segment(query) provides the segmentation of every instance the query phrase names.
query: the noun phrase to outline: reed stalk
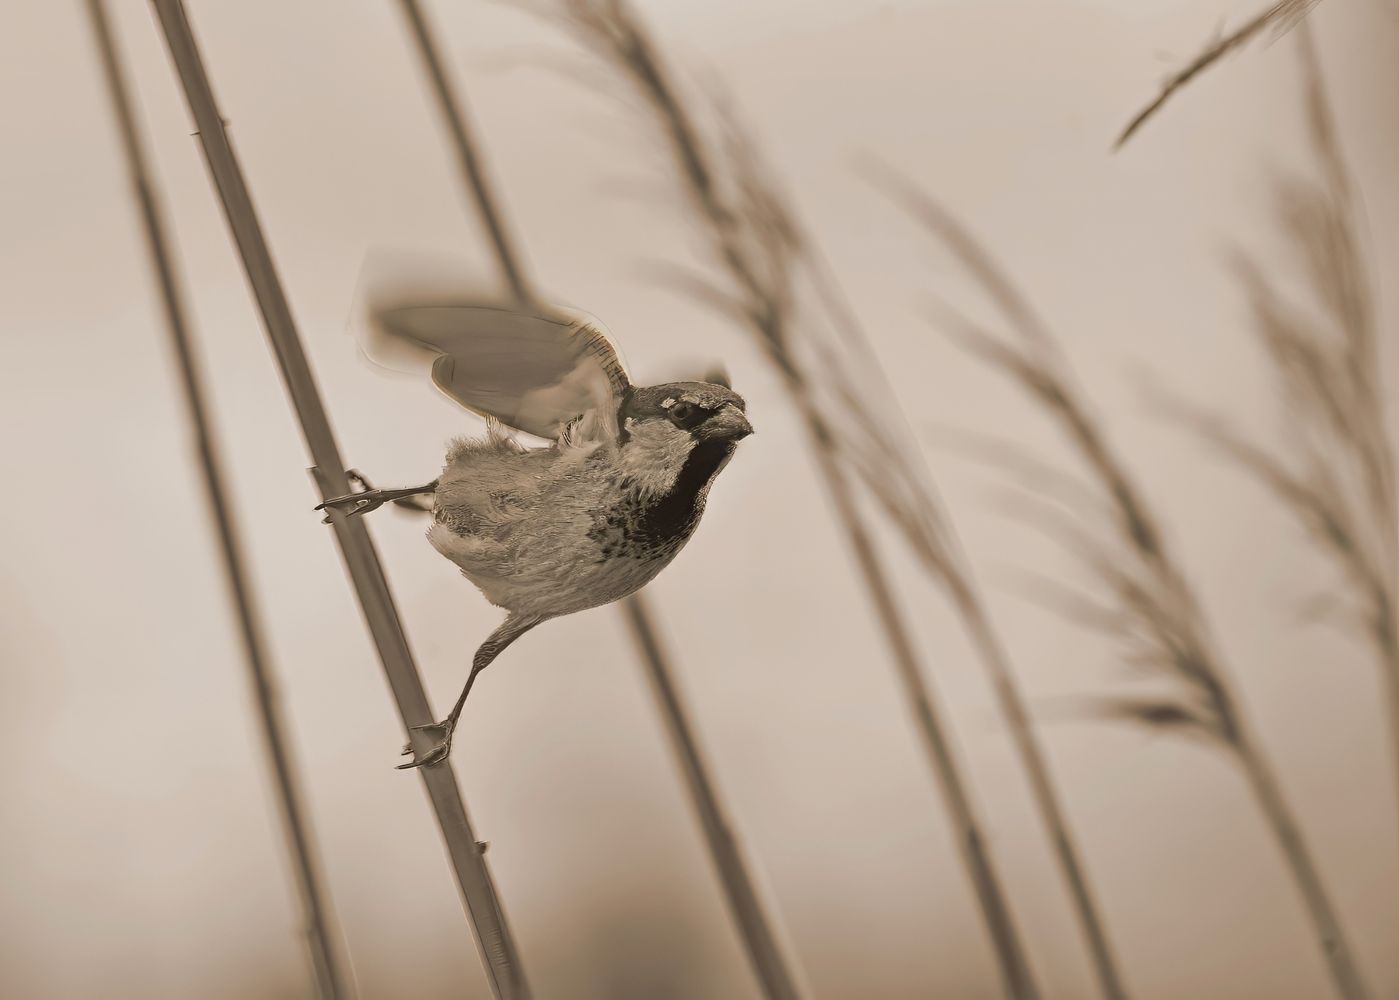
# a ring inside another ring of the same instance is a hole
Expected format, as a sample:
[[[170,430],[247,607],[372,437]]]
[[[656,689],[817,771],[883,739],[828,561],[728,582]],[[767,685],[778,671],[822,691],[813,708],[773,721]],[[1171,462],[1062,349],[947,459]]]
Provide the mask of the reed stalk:
[[[801,239],[771,191],[742,135],[733,127],[717,145],[699,125],[656,44],[629,5],[619,0],[563,0],[550,6],[582,44],[609,65],[643,102],[674,163],[686,204],[708,240],[711,257],[722,273],[721,283],[686,273],[681,278],[684,285],[729,315],[749,333],[776,371],[802,423],[816,467],[858,568],[956,836],[959,854],[971,880],[1007,994],[1020,999],[1039,995],[1004,893],[989,854],[978,816],[887,571],[863,517],[841,453],[839,436],[818,400],[819,387],[793,340],[793,270]]]
[[[1238,28],[1222,34],[1212,41],[1185,66],[1167,78],[1156,96],[1135,115],[1115,140],[1113,150],[1119,149],[1178,92],[1193,80],[1227,56],[1240,49],[1271,29],[1275,37],[1285,33],[1304,19],[1321,0],[1277,0]]]
[[[949,308],[943,318],[956,341],[978,359],[1007,377],[1064,433],[1106,503],[1112,530],[1108,541],[1095,536],[1089,527],[1097,510],[1084,512],[1084,524],[1042,508],[1039,523],[1083,563],[1109,596],[1106,604],[1064,591],[1061,595],[1070,615],[1122,641],[1132,660],[1175,682],[1177,697],[1112,699],[1105,703],[1105,713],[1147,726],[1201,736],[1233,753],[1301,896],[1337,993],[1346,1000],[1363,1000],[1368,994],[1320,872],[1249,720],[1239,706],[1201,604],[1162,531],[1154,507],[1135,482],[1076,383],[1054,337],[1020,291],[973,235],[928,195],[890,173],[885,189],[910,218],[949,250],[1001,314],[1014,339],[1008,340]]]
[[[1062,805],[1049,762],[1015,678],[1010,657],[995,626],[972,569],[917,444],[895,430],[907,424],[873,346],[843,293],[836,277],[813,243],[804,238],[814,288],[825,313],[845,341],[846,358],[831,357],[822,368],[846,414],[842,452],[931,578],[942,587],[966,633],[974,653],[986,671],[1062,875],[1103,997],[1113,1000],[1126,1000],[1127,990],[1108,931]],[[854,360],[864,360],[869,382],[862,387],[855,374]]]
[[[246,184],[230,143],[181,0],[152,0],[199,136],[206,161],[263,320],[265,329],[315,467],[312,472],[323,499],[351,492],[339,449]],[[445,763],[418,770],[432,804],[492,991],[497,1000],[526,1000],[531,994],[482,851],[472,829],[452,767]],[[430,739],[413,729],[435,721],[376,552],[363,521],[332,512],[333,531],[410,740],[426,751]]]
[[[1317,178],[1279,180],[1275,194],[1277,213],[1300,274],[1284,292],[1261,263],[1241,254],[1236,266],[1251,307],[1254,337],[1271,372],[1289,430],[1284,448],[1259,445],[1220,416],[1175,400],[1170,408],[1230,463],[1255,481],[1296,522],[1319,555],[1331,564],[1342,584],[1311,600],[1312,616],[1329,619],[1369,647],[1380,674],[1392,743],[1394,778],[1399,781],[1399,531],[1393,448],[1386,428],[1378,324],[1360,216],[1310,32],[1304,25],[1297,33],[1303,68],[1303,98]],[[1295,292],[1304,292],[1309,302],[1297,302]]]
[[[163,315],[180,376],[180,385],[200,466],[203,487],[238,628],[238,632],[300,902],[304,935],[319,996],[326,1000],[339,1000],[353,996],[353,980],[342,956],[332,908],[319,871],[310,823],[297,777],[275,680],[251,584],[245,569],[238,525],[225,486],[224,466],[212,426],[180,280],[154,174],[150,168],[122,60],[103,0],[87,0],[87,12],[95,37],[152,268],[157,282]]]
[[[642,593],[624,600],[622,610],[639,656],[643,661],[714,864],[753,971],[769,1000],[795,1000],[801,995],[794,972],[756,887],[741,845],[716,790],[654,622],[654,615]],[[515,299],[524,305],[536,299],[474,135],[463,102],[444,67],[431,30],[417,0],[399,0],[458,159],[467,191],[487,234],[498,265]]]

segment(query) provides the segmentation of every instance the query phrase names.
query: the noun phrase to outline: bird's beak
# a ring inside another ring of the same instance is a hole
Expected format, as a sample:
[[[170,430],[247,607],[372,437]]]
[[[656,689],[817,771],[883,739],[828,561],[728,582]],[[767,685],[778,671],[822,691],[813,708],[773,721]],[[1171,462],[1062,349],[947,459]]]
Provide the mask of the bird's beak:
[[[742,411],[732,404],[727,404],[697,428],[698,437],[705,441],[718,440],[737,441],[753,433],[753,428]]]

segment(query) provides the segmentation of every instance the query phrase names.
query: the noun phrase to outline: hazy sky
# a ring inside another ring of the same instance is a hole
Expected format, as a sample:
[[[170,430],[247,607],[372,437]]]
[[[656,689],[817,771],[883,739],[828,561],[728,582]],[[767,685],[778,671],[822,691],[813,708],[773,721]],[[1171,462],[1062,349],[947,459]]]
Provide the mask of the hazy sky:
[[[1399,996],[1399,830],[1374,667],[1356,644],[1298,623],[1297,607],[1332,578],[1270,502],[1142,405],[1142,370],[1269,437],[1279,426],[1224,250],[1248,246],[1291,282],[1270,216],[1269,179],[1307,164],[1293,42],[1251,48],[1200,80],[1121,154],[1109,141],[1167,70],[1258,5],[1240,0],[893,2],[862,0],[649,1],[639,5],[692,80],[722,79],[856,302],[939,480],[1032,701],[1115,689],[1127,678],[1114,649],[1017,598],[1011,583],[1024,570],[1062,576],[1070,562],[1001,513],[994,474],[930,442],[947,425],[1016,438],[1050,459],[1064,454],[1052,429],[926,325],[931,297],[982,308],[951,262],[912,230],[851,167],[873,152],[908,171],[972,224],[1022,281],[1059,334],[1137,475],[1160,504],[1326,874],[1376,996]],[[31,998],[306,996],[290,884],[156,300],[81,4],[28,2],[0,13],[0,337],[0,414],[6,463],[0,613],[0,993]],[[703,742],[815,998],[996,996],[995,968],[892,671],[774,375],[740,332],[647,278],[646,261],[691,259],[700,245],[675,206],[663,157],[628,101],[553,70],[587,66],[553,30],[498,4],[429,4],[477,117],[501,191],[541,285],[608,323],[639,380],[667,378],[688,358],[724,357],[758,429],[717,485],[698,538],[652,588]],[[330,883],[364,997],[488,995],[418,779],[395,771],[399,725],[315,498],[304,453],[147,3],[112,2],[174,228],[241,518]],[[756,996],[619,614],[606,608],[548,624],[514,646],[477,686],[454,752],[459,776],[539,996]],[[241,2],[187,4],[347,459],[382,484],[418,482],[436,473],[447,437],[479,427],[419,382],[386,376],[358,359],[346,326],[362,260],[375,248],[436,254],[490,267],[394,4]],[[1210,749],[1105,724],[1045,721],[1054,770],[1136,998],[1317,998],[1328,986],[1291,884],[1231,763]],[[1052,999],[1094,995],[1083,948],[989,689],[937,592],[894,556],[928,671],[948,713],[1037,974]],[[1331,1],[1312,18],[1367,214],[1373,270],[1384,296],[1399,271],[1399,7],[1380,0]],[[419,522],[385,511],[372,524],[435,704],[448,705],[497,613],[427,546]]]

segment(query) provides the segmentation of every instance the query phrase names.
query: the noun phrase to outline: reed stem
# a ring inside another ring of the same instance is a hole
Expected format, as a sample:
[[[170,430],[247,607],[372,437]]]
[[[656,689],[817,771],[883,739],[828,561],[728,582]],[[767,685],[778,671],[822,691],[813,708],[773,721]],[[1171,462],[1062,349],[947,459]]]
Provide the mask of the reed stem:
[[[976,652],[991,678],[1000,708],[1006,719],[1037,808],[1048,833],[1051,845],[1069,890],[1071,902],[1088,945],[1090,957],[1103,995],[1111,1000],[1125,1000],[1127,994],[1103,920],[1062,807],[1048,764],[1023,698],[1014,681],[1008,656],[989,620],[979,595],[962,581],[947,580],[947,585]]]
[[[943,510],[936,486],[921,456],[917,443],[901,444],[881,422],[875,397],[886,400],[885,410],[900,416],[893,390],[870,340],[840,288],[836,275],[813,242],[805,238],[806,256],[819,302],[855,357],[866,360],[875,385],[865,390],[869,397],[849,400],[852,422],[865,424],[880,443],[866,442],[866,450],[881,456],[883,461],[861,467],[869,492],[886,507],[891,524],[902,534],[930,577],[942,586],[989,678],[1069,893],[1103,996],[1108,1000],[1125,1000],[1128,994],[1106,926],[1061,802],[1048,759],[1017,683],[1009,656],[991,619],[969,563],[958,544],[953,522]],[[842,366],[833,377],[854,385],[849,366]],[[901,482],[906,491],[890,489],[893,481]]]
[[[1312,920],[1314,930],[1338,993],[1345,1000],[1365,1000],[1369,995],[1323,880],[1291,809],[1283,795],[1275,773],[1265,753],[1260,750],[1247,730],[1241,727],[1237,732],[1233,748],[1260,809],[1286,861]]]
[[[717,872],[755,975],[769,1000],[796,1000],[800,995],[797,980],[756,888],[745,857],[725,812],[696,739],[648,603],[640,593],[622,601],[622,609],[638,653],[643,660]],[[445,70],[432,33],[417,0],[399,0],[461,166],[466,187],[487,234],[499,266],[516,300],[526,304],[535,298],[511,232],[506,223],[462,101]]]
[[[1165,536],[1155,510],[1130,474],[1072,376],[1054,338],[1015,285],[969,231],[934,200],[905,181],[891,182],[890,192],[914,220],[949,249],[1001,312],[1016,340],[1010,343],[965,317],[953,317],[962,346],[1012,382],[1060,428],[1109,503],[1114,541],[1104,546],[1092,534],[1070,529],[1064,536],[1118,604],[1109,627],[1136,644],[1135,652],[1179,685],[1185,697],[1168,702],[1121,701],[1118,714],[1145,724],[1177,726],[1209,737],[1235,754],[1298,888],[1338,993],[1346,1000],[1363,1000],[1367,993],[1316,864],[1272,770],[1237,703],[1225,661],[1216,648],[1204,610]]]
[[[670,669],[643,594],[638,594],[623,604],[623,612],[630,624],[664,720],[712,858],[725,890],[726,900],[765,997],[775,1000],[794,1000],[801,995],[793,971],[762,900],[756,889],[742,845],[716,794],[706,761],[701,754],[688,712]]]
[[[205,158],[263,319],[265,329],[315,467],[311,470],[324,500],[351,492],[339,449],[246,184],[229,140],[181,0],[152,0],[196,126]],[[493,993],[498,1000],[527,1000],[531,993],[480,846],[472,830],[452,767],[445,763],[418,769],[432,803]],[[361,518],[348,518],[337,511],[332,513],[333,531],[410,740],[424,753],[432,740],[413,728],[435,722],[374,545]]]
[[[834,439],[824,419],[811,403],[809,392],[800,386],[788,387],[802,413],[813,454],[880,625],[917,730],[953,829],[958,851],[974,889],[985,926],[993,946],[1006,994],[1017,1000],[1034,1000],[1039,994],[1004,893],[990,857],[985,835],[951,744],[945,734],[946,726],[932,688],[928,685],[886,569],[859,512],[847,475],[835,456]]]
[[[575,34],[626,80],[649,109],[662,141],[671,153],[683,195],[709,242],[712,257],[731,287],[723,292],[706,285],[703,291],[741,321],[778,373],[791,403],[802,421],[811,453],[859,572],[949,817],[992,944],[1005,990],[1014,998],[1033,998],[1039,994],[966,784],[891,581],[862,516],[840,456],[838,438],[815,399],[814,386],[791,342],[791,254],[799,238],[750,160],[743,160],[742,137],[734,134],[729,156],[716,149],[699,127],[662,54],[631,5],[622,0],[561,0],[562,17]]]
[[[320,998],[338,1000],[353,996],[352,978],[340,953],[333,913],[318,870],[309,820],[297,779],[276,684],[250,582],[245,569],[238,527],[227,493],[223,465],[208,412],[201,369],[196,354],[170,239],[116,41],[102,0],[87,0],[87,11],[95,35],[152,266],[158,285],[166,326],[179,369],[181,386],[200,465],[205,498],[217,538],[229,594],[233,604],[250,684],[300,900],[305,937]]]

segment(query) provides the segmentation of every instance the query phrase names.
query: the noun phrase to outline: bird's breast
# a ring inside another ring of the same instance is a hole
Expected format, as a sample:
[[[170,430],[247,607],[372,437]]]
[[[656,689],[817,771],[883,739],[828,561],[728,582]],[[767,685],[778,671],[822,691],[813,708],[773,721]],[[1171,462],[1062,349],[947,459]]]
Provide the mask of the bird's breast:
[[[612,504],[596,514],[594,527],[589,536],[600,548],[600,558],[670,559],[690,537],[701,519],[711,481],[732,454],[734,446],[726,442],[699,444],[690,452],[670,491],[660,496],[652,496],[621,481]]]

